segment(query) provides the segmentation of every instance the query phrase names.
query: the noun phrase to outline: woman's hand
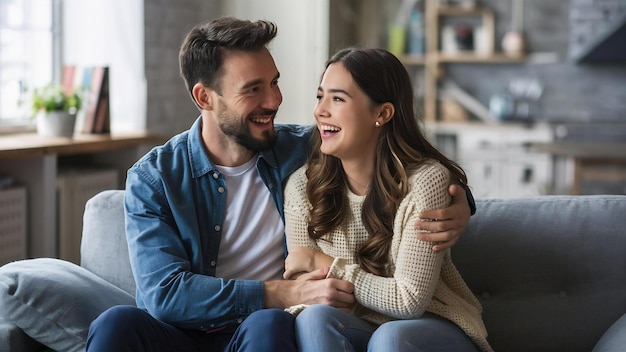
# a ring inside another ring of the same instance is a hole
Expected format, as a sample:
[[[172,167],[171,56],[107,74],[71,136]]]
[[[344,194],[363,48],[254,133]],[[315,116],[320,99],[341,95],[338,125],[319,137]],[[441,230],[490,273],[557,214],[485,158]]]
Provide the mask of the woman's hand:
[[[284,280],[297,277],[300,273],[306,273],[332,265],[334,258],[312,248],[306,247],[295,247],[289,250],[289,254],[285,260],[285,271],[283,275]]]

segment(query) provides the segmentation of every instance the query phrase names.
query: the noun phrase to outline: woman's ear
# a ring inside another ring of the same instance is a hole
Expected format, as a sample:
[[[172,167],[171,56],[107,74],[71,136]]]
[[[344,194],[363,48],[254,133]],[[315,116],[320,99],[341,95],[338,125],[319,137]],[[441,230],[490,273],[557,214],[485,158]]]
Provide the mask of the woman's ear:
[[[213,91],[209,88],[205,86],[200,83],[196,83],[192,89],[192,94],[195,101],[198,106],[201,110],[213,110],[213,104],[212,93]]]
[[[395,108],[393,104],[389,102],[387,102],[382,104],[377,121],[380,125],[384,125],[385,124],[394,116],[395,112]]]

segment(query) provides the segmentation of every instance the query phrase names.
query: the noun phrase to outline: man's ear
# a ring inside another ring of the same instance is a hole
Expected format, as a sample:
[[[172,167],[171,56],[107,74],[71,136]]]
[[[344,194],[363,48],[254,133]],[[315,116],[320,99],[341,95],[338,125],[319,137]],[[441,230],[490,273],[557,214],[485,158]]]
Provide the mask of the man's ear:
[[[385,124],[394,116],[395,112],[395,108],[393,104],[389,102],[385,102],[387,103],[383,103],[380,109],[379,114],[377,121],[379,121],[380,125],[384,125]]]
[[[192,89],[192,94],[195,101],[198,106],[201,110],[213,110],[213,98],[212,96],[213,90],[207,87],[200,83],[196,83]]]

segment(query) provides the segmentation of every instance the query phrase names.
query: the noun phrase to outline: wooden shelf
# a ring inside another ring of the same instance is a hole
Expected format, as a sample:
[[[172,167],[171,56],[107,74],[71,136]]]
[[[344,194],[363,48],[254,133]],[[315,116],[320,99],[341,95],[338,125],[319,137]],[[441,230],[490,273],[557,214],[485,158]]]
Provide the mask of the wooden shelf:
[[[51,137],[43,137],[34,133],[6,135],[0,137],[0,159],[20,159],[45,156],[48,155],[65,155],[84,154],[131,148],[149,144],[160,144],[166,141],[166,137],[142,132],[134,132],[136,133],[112,134],[77,134],[73,138]]]
[[[436,60],[443,63],[517,63],[521,62],[525,60],[525,56],[510,56],[503,54],[498,53],[489,55],[482,55],[471,52],[461,52],[457,54],[452,54],[436,53]]]
[[[425,57],[421,55],[404,55],[399,57],[400,61],[406,65],[424,65],[426,61]]]
[[[526,60],[526,56],[510,56],[499,53],[491,55],[481,55],[470,52],[461,52],[457,54],[446,54],[439,52],[431,54],[431,56],[437,63],[483,63],[487,64],[508,63],[519,63]],[[417,66],[426,64],[426,58],[423,56],[405,55],[400,57],[400,60],[406,65],[412,65]]]
[[[424,93],[423,108],[425,121],[434,122],[439,121],[438,114],[438,83],[444,76],[445,72],[441,66],[445,64],[459,63],[494,64],[521,63],[526,59],[524,55],[516,56],[511,56],[495,51],[495,16],[491,9],[480,6],[475,6],[470,8],[461,6],[441,6],[438,0],[424,0],[424,13],[426,21],[426,50],[423,58],[419,59],[410,57],[401,58],[406,65],[424,65],[425,74],[424,79]],[[441,51],[441,42],[442,18],[447,16],[458,16],[480,17],[482,29],[480,52],[463,52],[445,53]]]
[[[436,10],[439,15],[446,16],[472,16],[470,15],[482,16],[485,14],[489,14],[492,12],[485,8],[477,6],[469,8],[461,6],[446,6],[438,5]]]
[[[626,162],[626,142],[594,142],[572,141],[560,141],[549,143],[533,143],[531,147],[533,151],[538,152],[549,153],[553,155],[568,157],[579,159],[588,159],[598,161],[619,161]]]

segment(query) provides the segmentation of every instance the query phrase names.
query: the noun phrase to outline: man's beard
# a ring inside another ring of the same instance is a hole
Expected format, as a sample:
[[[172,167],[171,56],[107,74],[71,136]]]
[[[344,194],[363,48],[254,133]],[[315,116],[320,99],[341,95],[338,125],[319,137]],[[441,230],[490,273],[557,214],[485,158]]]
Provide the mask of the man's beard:
[[[274,130],[268,131],[263,131],[261,139],[256,138],[251,134],[250,129],[247,123],[253,116],[258,115],[266,116],[270,114],[275,114],[275,111],[251,112],[244,120],[224,103],[220,99],[220,112],[218,116],[218,125],[222,132],[227,136],[231,137],[234,141],[248,149],[256,152],[270,149],[276,144],[277,136]]]

